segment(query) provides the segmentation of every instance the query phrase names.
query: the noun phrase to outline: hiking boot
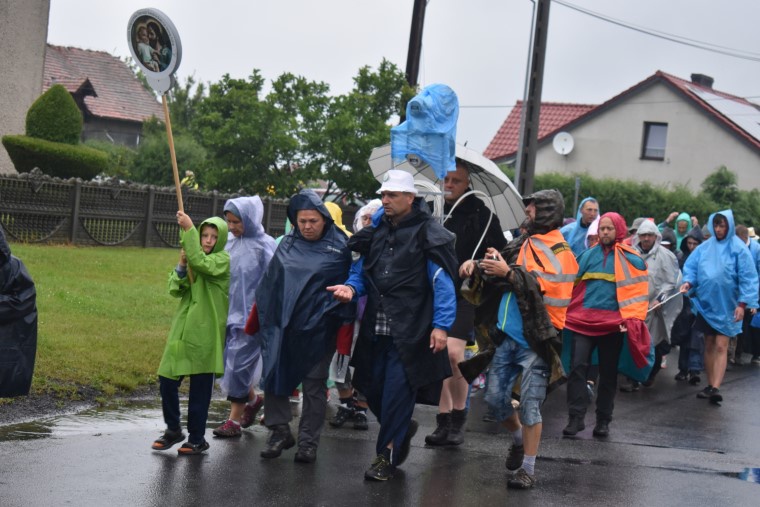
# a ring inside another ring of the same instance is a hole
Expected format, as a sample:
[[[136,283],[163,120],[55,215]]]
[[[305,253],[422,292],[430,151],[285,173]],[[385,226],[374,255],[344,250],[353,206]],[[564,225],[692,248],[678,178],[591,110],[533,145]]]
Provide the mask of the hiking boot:
[[[701,391],[697,393],[696,397],[702,399],[708,399],[712,395],[715,390],[715,388],[709,385],[708,385]]]
[[[241,425],[233,421],[228,419],[225,423],[214,429],[212,433],[216,436],[222,438],[240,437],[242,434]]]
[[[353,424],[353,428],[357,430],[368,430],[368,422],[366,412],[358,410],[354,412]]]
[[[598,437],[609,437],[609,422],[605,420],[598,420],[593,430],[593,436]]]
[[[450,411],[445,413],[438,413],[436,416],[436,428],[433,432],[425,437],[425,443],[429,445],[436,446],[446,445],[448,440],[449,431],[451,424],[451,415]]]
[[[373,461],[370,468],[364,473],[365,480],[378,481],[385,481],[393,477],[396,467],[390,463],[384,455],[380,454]]]
[[[354,418],[355,413],[353,409],[342,406],[339,406],[337,412],[333,418],[328,422],[332,426],[338,428],[342,427],[346,422]]]
[[[692,372],[689,372],[689,378],[688,383],[693,386],[694,386],[698,385],[701,381],[701,376],[700,378],[699,372],[694,371],[690,371]]]
[[[399,450],[399,455],[398,464],[399,466],[404,463],[408,456],[410,451],[411,441],[414,436],[418,430],[419,425],[416,421],[412,419],[409,424],[408,430]]]
[[[685,370],[679,370],[679,372],[675,375],[674,379],[677,381],[683,381],[687,380],[688,376],[688,372]]]
[[[466,410],[460,410],[454,409],[451,413],[451,424],[449,429],[447,441],[446,443],[450,445],[461,445],[464,441],[464,431],[463,427],[466,420],[467,412]]]
[[[189,442],[185,442],[178,450],[178,455],[196,455],[200,454],[209,449],[210,445],[205,440],[201,443],[197,444],[193,444]]]
[[[181,442],[185,439],[185,435],[181,429],[174,430],[166,429],[163,435],[154,441],[152,445],[152,449],[160,451],[166,450],[170,448],[177,443]]]
[[[574,436],[580,431],[585,430],[585,424],[583,416],[576,416],[570,415],[569,421],[567,425],[563,430],[563,435],[570,436]]]
[[[294,461],[300,463],[306,463],[308,464],[316,462],[316,457],[317,449],[314,447],[300,447],[295,455]]]
[[[508,488],[517,489],[530,489],[535,487],[536,481],[535,477],[528,474],[523,468],[518,468],[520,469],[508,479],[507,484]]]
[[[288,424],[283,424],[274,426],[264,449],[260,452],[260,456],[264,458],[275,458],[280,456],[283,450],[291,449],[295,444],[295,440]]]
[[[713,388],[712,392],[709,397],[709,401],[710,403],[715,405],[720,406],[723,399],[722,395],[719,393],[719,389],[717,388]]]
[[[257,414],[263,405],[265,399],[260,395],[256,395],[256,398],[252,401],[250,401],[245,405],[243,413],[241,417],[240,426],[243,428],[247,428],[251,426],[255,423],[255,419]]]
[[[521,466],[523,461],[524,455],[524,445],[515,445],[513,442],[509,450],[505,463],[507,470],[512,471],[518,470]]]

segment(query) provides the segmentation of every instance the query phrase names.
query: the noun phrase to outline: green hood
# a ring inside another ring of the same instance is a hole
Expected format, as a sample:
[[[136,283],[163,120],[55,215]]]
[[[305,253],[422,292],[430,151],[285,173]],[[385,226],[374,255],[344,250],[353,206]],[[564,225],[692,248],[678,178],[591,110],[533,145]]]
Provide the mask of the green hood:
[[[218,231],[218,239],[211,253],[218,253],[224,250],[228,236],[228,228],[225,220],[219,217],[214,216],[206,219],[197,227],[199,235],[200,235],[202,228],[205,224],[210,224],[216,227]]]

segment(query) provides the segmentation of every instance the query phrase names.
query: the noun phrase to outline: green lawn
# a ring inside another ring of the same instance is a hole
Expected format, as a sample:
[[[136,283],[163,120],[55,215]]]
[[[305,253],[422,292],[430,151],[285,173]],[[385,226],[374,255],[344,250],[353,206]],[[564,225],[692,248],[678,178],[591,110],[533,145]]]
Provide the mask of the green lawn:
[[[79,386],[93,387],[106,396],[154,383],[158,380],[156,374],[173,313],[179,301],[167,294],[168,274],[177,261],[178,250],[107,247],[42,246],[12,243],[12,253],[24,261],[36,284],[39,319],[38,349],[32,389],[33,393],[52,392],[63,397],[75,397]]]

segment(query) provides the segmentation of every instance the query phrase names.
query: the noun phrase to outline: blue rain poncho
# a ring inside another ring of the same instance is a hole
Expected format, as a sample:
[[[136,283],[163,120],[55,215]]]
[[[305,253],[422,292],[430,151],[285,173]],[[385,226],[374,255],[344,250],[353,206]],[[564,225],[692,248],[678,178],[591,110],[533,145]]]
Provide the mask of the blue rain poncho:
[[[560,231],[575,255],[577,257],[587,249],[586,242],[586,238],[589,226],[582,226],[582,215],[581,211],[585,203],[589,201],[598,202],[594,197],[587,197],[581,201],[578,207],[576,215],[576,221],[566,225],[561,228]],[[599,216],[602,214],[600,209]]]
[[[707,224],[711,237],[696,248],[688,258],[683,268],[683,281],[692,285],[689,294],[694,310],[704,318],[707,323],[720,334],[730,337],[736,336],[742,329],[742,321],[734,322],[734,312],[739,303],[746,303],[747,308],[758,308],[758,274],[748,248],[735,234],[734,218],[731,209],[711,214]],[[728,231],[725,238],[719,241],[715,237],[713,219],[718,213],[726,217],[728,224]]]
[[[336,333],[341,324],[354,319],[356,307],[340,304],[325,287],[342,283],[346,280],[351,262],[351,253],[346,245],[348,238],[335,224],[328,210],[313,190],[305,189],[291,198],[287,212],[290,222],[296,224],[297,212],[301,210],[317,210],[326,220],[324,235],[319,240],[309,241],[303,237],[297,227],[282,239],[259,285],[257,305],[264,361],[263,386],[266,393],[287,396],[326,355],[335,351]]]
[[[262,369],[259,337],[245,334],[244,329],[247,317],[256,298],[256,289],[276,249],[275,240],[266,233],[262,225],[264,207],[259,196],[237,198],[226,201],[224,212],[230,212],[241,220],[245,230],[240,238],[229,233],[225,249],[230,255],[230,274],[229,307],[226,330],[225,363],[225,373],[220,386],[224,393],[236,398],[243,398],[247,396],[250,388],[258,383]]]
[[[433,84],[426,87],[407,104],[405,122],[391,129],[391,151],[393,161],[398,164],[405,161],[407,155],[415,155],[431,166],[439,179],[443,180],[447,172],[456,170],[455,154],[456,148],[456,127],[459,109],[457,96],[451,88],[442,84]]]

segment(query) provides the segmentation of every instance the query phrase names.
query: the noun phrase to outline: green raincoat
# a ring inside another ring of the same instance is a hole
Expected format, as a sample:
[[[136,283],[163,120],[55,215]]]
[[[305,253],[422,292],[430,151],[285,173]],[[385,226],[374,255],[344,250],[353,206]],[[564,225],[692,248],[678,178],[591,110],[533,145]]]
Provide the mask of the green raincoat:
[[[218,217],[212,217],[202,222],[200,226],[180,234],[180,242],[185,251],[189,268],[194,276],[192,285],[187,276],[180,278],[173,269],[169,277],[169,294],[181,299],[174,318],[158,372],[160,376],[175,379],[181,376],[205,373],[213,373],[220,377],[224,371],[223,355],[226,323],[228,311],[228,297],[230,277],[230,256],[224,249],[227,240],[228,229],[225,221]],[[200,230],[205,223],[215,225],[218,230],[218,241],[209,255],[204,254],[200,242]]]

